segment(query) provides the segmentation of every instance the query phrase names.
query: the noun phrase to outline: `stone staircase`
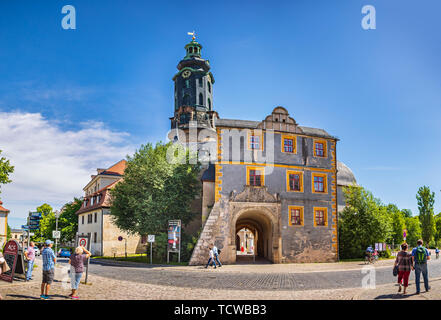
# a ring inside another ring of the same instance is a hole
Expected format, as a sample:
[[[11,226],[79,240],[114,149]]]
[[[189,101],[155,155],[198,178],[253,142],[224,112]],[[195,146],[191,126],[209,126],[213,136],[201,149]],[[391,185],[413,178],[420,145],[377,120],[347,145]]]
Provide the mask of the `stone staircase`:
[[[216,231],[221,211],[221,201],[217,201],[214,205],[204,226],[197,243],[194,249],[190,260],[189,265],[201,265],[205,264],[208,260],[209,254],[209,248],[214,242],[216,235]]]

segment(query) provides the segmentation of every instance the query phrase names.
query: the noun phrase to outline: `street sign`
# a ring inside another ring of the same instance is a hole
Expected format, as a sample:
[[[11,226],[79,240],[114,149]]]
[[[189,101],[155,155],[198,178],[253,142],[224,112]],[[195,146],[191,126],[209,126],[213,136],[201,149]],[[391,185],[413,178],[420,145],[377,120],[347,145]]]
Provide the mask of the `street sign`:
[[[28,226],[28,228],[26,229],[32,230],[36,230],[40,228],[39,226]]]
[[[39,212],[30,212],[29,217],[39,217],[41,218],[42,216],[43,215]]]
[[[61,235],[61,231],[55,231],[55,229],[52,233],[53,238],[56,239],[60,239]]]
[[[39,217],[30,216],[29,219],[31,221],[38,221],[42,219],[43,218]]]
[[[407,231],[405,228],[403,231],[403,237],[405,241],[407,236]]]
[[[88,237],[81,237],[81,235],[78,239],[78,245],[83,247],[88,248]]]
[[[32,226],[36,226],[40,225],[40,222],[36,220],[31,220],[30,222],[29,220],[29,225]]]
[[[155,241],[155,235],[148,235],[148,240],[146,240],[150,243],[156,242]]]

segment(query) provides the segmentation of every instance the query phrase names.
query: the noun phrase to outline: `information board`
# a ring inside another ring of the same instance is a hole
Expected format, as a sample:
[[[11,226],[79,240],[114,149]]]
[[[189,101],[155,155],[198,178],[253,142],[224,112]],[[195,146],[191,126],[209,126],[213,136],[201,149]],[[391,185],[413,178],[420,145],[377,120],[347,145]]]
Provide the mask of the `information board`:
[[[8,265],[10,270],[0,275],[0,279],[5,281],[12,282],[15,272],[15,270],[17,262],[19,247],[19,243],[15,240],[9,240],[6,244],[4,248],[3,255],[5,260]]]
[[[167,259],[167,264],[169,261],[169,254],[172,253],[178,253],[178,262],[180,262],[180,258],[181,236],[181,220],[169,220],[168,224],[168,228]]]

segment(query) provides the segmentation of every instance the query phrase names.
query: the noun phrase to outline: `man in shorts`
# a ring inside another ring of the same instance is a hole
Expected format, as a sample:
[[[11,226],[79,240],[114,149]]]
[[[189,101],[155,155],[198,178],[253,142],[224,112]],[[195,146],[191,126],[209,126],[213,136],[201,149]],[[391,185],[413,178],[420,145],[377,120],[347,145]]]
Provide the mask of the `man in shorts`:
[[[44,249],[41,254],[43,261],[43,275],[41,288],[41,292],[40,299],[49,299],[48,293],[54,278],[54,273],[56,258],[54,252],[51,248],[53,244],[51,240],[46,240],[45,244]]]

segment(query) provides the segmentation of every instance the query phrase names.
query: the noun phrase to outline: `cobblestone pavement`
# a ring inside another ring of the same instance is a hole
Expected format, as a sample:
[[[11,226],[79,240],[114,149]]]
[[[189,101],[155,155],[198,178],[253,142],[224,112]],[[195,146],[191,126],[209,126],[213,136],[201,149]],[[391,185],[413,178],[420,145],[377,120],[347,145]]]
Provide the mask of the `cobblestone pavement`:
[[[438,261],[432,261],[430,266],[432,291],[416,296],[411,294],[405,297],[396,294],[395,278],[391,275],[391,261],[386,261],[375,268],[377,284],[376,289],[361,289],[361,278],[365,275],[359,270],[362,266],[358,264],[358,270],[353,269],[356,263],[340,266],[336,264],[329,266],[322,265],[318,267],[308,266],[312,272],[308,273],[299,266],[279,265],[269,265],[264,268],[246,265],[237,273],[238,266],[225,266],[219,269],[199,269],[199,267],[165,267],[113,266],[91,263],[88,285],[81,284],[79,292],[81,299],[117,300],[126,299],[140,300],[171,299],[188,299],[192,300],[207,299],[248,299],[253,300],[282,299],[308,300],[313,299],[425,299],[441,299],[441,278],[435,280],[433,274],[440,265]],[[34,272],[34,280],[28,283],[17,281],[12,284],[0,281],[0,293],[4,299],[39,299],[41,279],[41,260],[37,260],[37,268]],[[60,260],[56,269],[56,276],[50,292],[52,299],[61,300],[67,299],[70,292],[69,280],[64,282],[66,263]],[[409,294],[414,292],[414,283],[411,276]],[[300,272],[287,272],[286,269],[295,269]],[[276,272],[268,272],[271,268],[275,268]]]

